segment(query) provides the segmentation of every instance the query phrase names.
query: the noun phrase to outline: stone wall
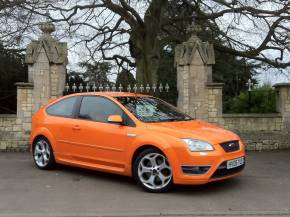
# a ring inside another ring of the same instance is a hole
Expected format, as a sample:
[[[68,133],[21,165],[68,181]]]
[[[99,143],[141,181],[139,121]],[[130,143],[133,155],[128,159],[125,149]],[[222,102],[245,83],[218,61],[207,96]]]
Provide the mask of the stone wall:
[[[16,115],[1,115],[0,118],[0,151],[28,151],[28,147],[29,131],[28,134],[26,129],[31,130],[28,128],[24,128],[26,127],[19,118],[18,119]]]
[[[286,129],[285,123],[288,123],[285,112],[289,109],[289,105],[287,91],[281,91],[280,89],[281,85],[276,85],[278,94],[277,97],[277,109],[278,113],[270,114],[222,114],[222,84],[209,83],[211,84],[205,84],[205,90],[208,94],[208,109],[207,107],[208,117],[207,121],[219,125],[236,133],[240,136],[246,145],[247,150],[255,150],[259,151],[264,150],[270,150],[290,148],[290,135],[289,130]],[[286,85],[282,85],[284,89]]]
[[[193,36],[187,41],[176,47],[175,56],[175,64],[177,68],[177,87],[179,95],[178,102],[179,109],[198,119],[201,119],[220,126],[235,132],[239,135],[245,143],[248,150],[265,150],[284,149],[290,147],[290,84],[285,83],[273,85],[277,91],[277,114],[223,114],[222,109],[223,84],[212,82],[212,66],[214,63],[214,51],[212,46],[205,42],[202,42],[193,31]]]
[[[17,115],[0,115],[0,147],[1,151],[23,151],[28,149],[28,142],[30,133],[31,125],[32,107],[33,109],[32,99],[32,95],[33,85],[28,83],[17,83]]]
[[[233,131],[240,135],[242,139],[245,143],[248,150],[269,150],[290,148],[290,118],[290,84],[276,84],[275,87],[277,91],[277,113],[273,114],[222,114],[222,85],[216,84],[210,84],[205,87],[208,91],[208,104],[209,106],[207,110],[209,117],[207,121],[217,124],[225,128]]]
[[[207,120],[212,123],[219,123],[221,118],[222,118],[222,88],[223,84],[217,83],[206,83],[204,89],[204,90],[207,94],[207,101],[208,99],[207,105],[208,105],[206,109],[205,110],[208,114],[208,118]]]
[[[278,93],[277,98],[277,109],[278,113],[270,114],[223,114],[222,111],[222,84],[212,83],[206,83],[204,89],[207,93],[208,107],[206,111],[208,114],[208,119],[203,119],[213,123],[219,125],[236,133],[240,136],[246,145],[247,150],[255,150],[259,151],[264,150],[270,150],[290,148],[290,136],[289,127],[287,130],[287,125],[289,125],[289,117],[287,120],[287,110],[289,113],[289,99],[285,88],[286,84],[282,85],[277,84],[275,87]],[[289,88],[286,90],[290,91],[290,85]]]
[[[15,133],[17,133],[13,130],[18,130],[12,127],[15,125],[16,125],[17,116],[15,115],[10,115],[6,114],[8,115],[0,115],[0,150],[3,151],[7,150],[8,149],[13,149],[17,147],[17,142],[14,142],[13,138],[15,138]]]
[[[283,121],[281,114],[224,114],[221,123],[225,128],[233,131],[240,135],[242,139],[247,145],[247,150],[267,150],[284,149],[290,147],[290,133],[284,132]]]
[[[222,123],[225,128],[230,129],[241,132],[245,132],[249,131],[253,132],[259,131],[257,132],[264,131],[282,131],[283,127],[282,117],[281,114],[277,114],[273,113],[275,114],[223,114],[223,123]]]

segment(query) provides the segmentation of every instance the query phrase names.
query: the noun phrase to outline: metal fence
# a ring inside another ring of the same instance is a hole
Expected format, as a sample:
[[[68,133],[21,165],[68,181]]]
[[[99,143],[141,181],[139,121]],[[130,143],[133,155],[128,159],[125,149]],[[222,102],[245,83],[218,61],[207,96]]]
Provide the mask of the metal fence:
[[[7,91],[2,91],[1,89],[0,94],[0,114],[16,114],[17,108],[17,94],[16,90],[12,91],[11,90]]]
[[[64,94],[65,95],[82,92],[126,92],[139,93],[143,93],[153,95],[159,93],[168,93],[170,88],[168,84],[161,84],[161,83],[157,85],[155,84],[151,85],[147,84],[146,85],[140,84],[141,85],[135,84],[130,84],[125,86],[121,85],[121,84],[117,86],[114,84],[97,85],[94,83],[86,82],[88,83],[81,83],[78,85],[74,84],[70,85],[68,83],[65,85]]]

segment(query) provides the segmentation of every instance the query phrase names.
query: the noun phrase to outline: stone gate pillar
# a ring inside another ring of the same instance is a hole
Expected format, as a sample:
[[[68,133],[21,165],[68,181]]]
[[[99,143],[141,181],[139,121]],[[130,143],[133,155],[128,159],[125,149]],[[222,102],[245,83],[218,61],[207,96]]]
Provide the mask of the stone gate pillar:
[[[212,88],[216,88],[217,86],[207,85],[212,83],[212,65],[215,64],[215,58],[213,45],[206,42],[201,41],[195,33],[200,30],[198,26],[194,26],[188,29],[192,34],[189,40],[177,46],[175,52],[175,64],[177,68],[177,78],[178,100],[178,108],[195,118],[207,120],[209,119],[209,93]],[[210,94],[212,98],[214,94]],[[215,112],[218,109],[214,109]]]
[[[279,84],[275,84],[274,86],[277,91],[276,104],[276,109],[282,116],[282,130],[287,133],[290,134],[290,83],[277,83]]]
[[[33,109],[32,113],[36,111],[43,105],[47,103],[50,98],[54,98],[62,95],[64,88],[65,84],[65,80],[67,60],[67,43],[59,42],[50,35],[55,31],[55,26],[50,22],[44,22],[46,23],[41,23],[39,27],[42,33],[38,40],[32,42],[28,45],[26,53],[26,58],[25,60],[28,65],[28,82],[34,85],[32,93],[32,99]]]
[[[31,118],[35,111],[36,111],[43,105],[47,103],[50,98],[54,98],[62,95],[65,84],[65,80],[67,59],[67,44],[65,43],[59,42],[50,35],[56,30],[53,24],[49,22],[46,22],[39,25],[42,33],[38,40],[32,42],[28,45],[26,53],[26,62],[28,65],[28,83],[21,82],[16,83],[17,89],[17,115],[6,118],[2,118],[2,122],[0,125],[0,150],[28,150],[29,137],[31,129]],[[8,126],[4,128],[2,123],[8,124]]]

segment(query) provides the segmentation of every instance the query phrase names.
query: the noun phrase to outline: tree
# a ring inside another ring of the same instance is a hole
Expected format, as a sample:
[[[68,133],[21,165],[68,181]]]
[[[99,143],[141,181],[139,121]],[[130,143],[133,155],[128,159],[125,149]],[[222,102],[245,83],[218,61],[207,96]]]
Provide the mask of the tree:
[[[178,95],[177,88],[177,72],[175,67],[171,67],[174,65],[174,45],[171,45],[164,49],[161,55],[161,57],[159,67],[157,72],[158,78],[158,83],[161,83],[164,87],[164,85],[168,84],[170,89],[168,93],[163,91],[162,93],[157,92],[157,96],[174,105],[177,105],[177,99]]]
[[[171,42],[179,43],[183,41],[186,34],[184,27],[194,19],[196,23],[201,25],[203,30],[200,37],[209,29],[212,35],[211,41],[219,52],[257,61],[258,64],[264,64],[268,67],[285,68],[290,65],[289,54],[289,36],[290,2],[281,0],[226,0],[150,0],[136,1],[119,0],[113,1],[109,0],[79,1],[72,0],[64,1],[45,0],[41,1],[25,0],[15,2],[23,2],[15,6],[9,19],[16,20],[17,12],[21,11],[22,17],[26,17],[23,23],[28,24],[19,27],[18,32],[27,32],[34,25],[32,20],[28,15],[47,17],[59,25],[63,25],[66,30],[63,35],[71,37],[76,44],[83,43],[93,59],[98,58],[108,61],[114,61],[122,68],[137,67],[136,77],[138,82],[149,83],[156,82],[158,78],[157,73],[163,48]],[[7,42],[13,35],[4,35]],[[47,11],[51,12],[50,16]]]
[[[31,40],[32,33],[35,32],[35,23],[40,18],[35,10],[35,13],[30,10],[26,10],[22,8],[28,6],[32,8],[37,8],[38,2],[40,1],[30,0],[1,0],[0,3],[0,40],[3,46],[7,49],[12,50],[16,49],[22,51],[24,50],[22,46],[27,44],[27,39]],[[46,3],[50,3],[49,2],[45,0]]]
[[[69,93],[74,92],[73,88],[74,84],[76,87],[79,87],[81,83],[84,87],[85,83],[84,78],[83,76],[83,73],[74,71],[69,71],[68,73],[67,71],[66,77],[66,81],[69,88],[68,90],[64,90],[64,93],[65,95]]]
[[[18,82],[23,82],[27,81],[27,67],[25,63],[24,62],[24,55],[16,52],[11,52],[13,51],[5,49],[0,43],[0,91],[12,91],[16,90],[15,83]]]
[[[133,74],[131,74],[127,69],[126,71],[125,69],[121,71],[117,76],[116,83],[116,84],[117,89],[121,84],[124,89],[122,90],[125,91],[128,86],[129,84],[132,88],[133,86],[136,82],[135,78],[134,78]]]
[[[15,82],[27,82],[27,67],[24,63],[24,57],[22,54],[5,49],[3,47],[0,42],[0,114],[5,113],[16,113],[16,89]]]
[[[107,85],[111,85],[111,81],[110,83],[108,76],[112,73],[111,72],[112,65],[108,62],[95,62],[93,63],[83,62],[78,65],[81,67],[86,71],[82,72],[71,71],[67,73],[66,78],[67,83],[70,88],[71,91],[74,84],[77,87],[79,87],[81,83],[84,87],[88,84],[92,86],[94,83],[97,88],[98,88],[102,85],[104,87]]]
[[[224,83],[223,90],[223,108],[225,112],[229,110],[232,102],[232,98],[238,96],[241,91],[247,91],[248,87],[247,83],[249,79],[255,84],[257,83],[255,77],[258,73],[256,70],[258,66],[246,61],[245,59],[240,59],[230,54],[220,52],[216,50],[216,63],[213,67],[213,81],[216,82]]]
[[[271,86],[267,85],[265,85],[255,88],[251,91],[243,91],[237,96],[231,99],[231,102],[227,111],[229,113],[275,113],[276,111],[276,94],[275,90],[273,90]]]
[[[108,76],[111,72],[112,65],[108,62],[95,62],[93,63],[83,62],[79,65],[84,68],[85,68],[85,73],[83,74],[84,80],[84,81],[88,81],[95,84],[97,86],[110,84],[110,82]]]

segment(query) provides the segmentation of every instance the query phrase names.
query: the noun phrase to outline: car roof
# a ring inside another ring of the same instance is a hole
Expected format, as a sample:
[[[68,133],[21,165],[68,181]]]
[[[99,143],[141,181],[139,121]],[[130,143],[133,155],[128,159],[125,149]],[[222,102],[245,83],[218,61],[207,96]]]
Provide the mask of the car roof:
[[[113,97],[126,96],[137,97],[141,97],[150,96],[148,95],[138,93],[122,92],[82,92],[80,93],[76,93],[67,95],[67,96],[71,96],[88,95],[105,96]]]

